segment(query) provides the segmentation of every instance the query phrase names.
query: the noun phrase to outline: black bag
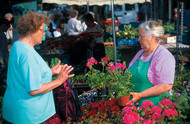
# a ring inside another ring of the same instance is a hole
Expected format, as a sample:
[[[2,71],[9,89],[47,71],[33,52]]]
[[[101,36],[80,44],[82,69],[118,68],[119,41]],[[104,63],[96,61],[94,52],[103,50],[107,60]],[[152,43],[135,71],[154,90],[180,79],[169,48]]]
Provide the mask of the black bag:
[[[67,80],[65,83],[61,85],[62,86],[58,89],[57,104],[57,114],[59,114],[61,118],[61,120],[66,121],[70,121],[74,122],[77,121],[77,118],[82,116],[83,114],[80,107],[79,103],[78,94],[76,90],[77,89],[72,89],[69,82]]]

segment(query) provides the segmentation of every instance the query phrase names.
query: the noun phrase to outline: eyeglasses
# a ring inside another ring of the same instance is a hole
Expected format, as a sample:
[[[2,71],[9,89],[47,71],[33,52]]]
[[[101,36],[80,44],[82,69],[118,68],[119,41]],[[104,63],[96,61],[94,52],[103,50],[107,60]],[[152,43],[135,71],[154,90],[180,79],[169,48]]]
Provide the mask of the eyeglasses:
[[[43,33],[45,33],[45,30],[43,29],[37,29],[39,30]]]

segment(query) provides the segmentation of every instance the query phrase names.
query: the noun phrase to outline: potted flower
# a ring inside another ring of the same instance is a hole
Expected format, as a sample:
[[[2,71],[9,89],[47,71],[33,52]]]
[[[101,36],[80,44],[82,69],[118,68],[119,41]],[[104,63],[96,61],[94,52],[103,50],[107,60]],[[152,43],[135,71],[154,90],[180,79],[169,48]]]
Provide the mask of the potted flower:
[[[125,106],[126,104],[129,100],[130,92],[132,92],[134,88],[134,86],[130,81],[130,80],[132,76],[130,72],[129,71],[125,71],[126,66],[125,62],[123,63],[118,63],[114,65],[113,63],[109,63],[108,66],[108,71],[110,75],[111,79],[108,86],[109,90],[109,95],[110,97],[114,97],[118,98],[119,105],[121,106]],[[117,71],[116,72],[116,67],[119,70]]]
[[[90,87],[99,88],[108,88],[108,91],[109,97],[114,98],[112,97],[120,98],[125,96],[129,96],[131,91],[133,91],[134,85],[131,84],[130,80],[132,75],[127,71],[125,71],[126,66],[125,63],[118,63],[114,65],[114,63],[112,62],[110,62],[110,58],[109,57],[105,57],[101,59],[101,62],[99,62],[102,66],[102,71],[100,71],[94,68],[94,64],[95,66],[98,62],[93,58],[89,59],[87,63],[87,67],[90,69],[88,73],[86,74],[87,80],[86,80]],[[118,69],[118,71],[115,70]]]
[[[106,97],[106,88],[108,81],[109,73],[106,72],[106,65],[109,60],[110,62],[110,58],[109,57],[105,57],[101,59],[101,62],[99,62],[102,66],[102,70],[99,70],[95,68],[95,64],[96,65],[98,64],[97,60],[95,60],[92,56],[89,60],[88,58],[88,61],[86,65],[89,69],[90,70],[86,73],[85,78],[86,76],[86,82],[88,83],[90,87],[95,88],[99,91],[99,90],[103,93],[99,93],[102,95],[99,97]]]

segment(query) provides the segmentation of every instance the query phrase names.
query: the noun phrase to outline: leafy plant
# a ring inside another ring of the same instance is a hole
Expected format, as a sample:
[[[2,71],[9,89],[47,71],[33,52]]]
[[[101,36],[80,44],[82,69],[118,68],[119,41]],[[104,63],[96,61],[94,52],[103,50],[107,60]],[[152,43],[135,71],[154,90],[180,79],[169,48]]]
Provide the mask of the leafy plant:
[[[178,92],[181,93],[188,83],[186,82],[190,82],[190,71],[189,70],[185,70],[184,68],[184,64],[183,62],[180,66],[179,64],[179,68],[177,72],[176,70],[174,84],[173,89],[177,94]]]
[[[69,78],[70,83],[86,83],[86,78],[84,74],[80,74],[82,75],[78,75],[72,78]]]
[[[103,67],[102,71],[95,69],[93,66],[98,64],[97,60],[95,60],[92,56],[89,60],[88,58],[88,61],[86,65],[90,70],[85,74],[87,80],[86,80],[90,87],[97,88],[105,88],[106,86],[107,80],[107,76],[108,74],[104,72],[106,71],[104,70],[105,68],[103,63]]]
[[[124,72],[123,68],[121,66],[125,65],[124,64],[122,65],[121,63],[117,63],[116,66],[118,68],[118,72],[114,70],[112,70],[112,80],[109,84],[108,86],[109,90],[109,96],[113,98],[113,97],[120,98],[124,96],[126,96],[130,95],[130,91],[131,93],[134,89],[134,85],[130,82],[130,80],[132,76],[132,74],[128,71]]]
[[[116,33],[116,37],[119,39],[131,39],[137,37],[138,37],[138,28],[131,27],[133,26],[130,24],[126,25],[124,25],[124,29],[122,30],[117,31]]]
[[[111,58],[107,57],[103,57],[105,58],[102,58],[100,63],[102,64],[102,71],[96,70],[98,69],[93,68],[94,65],[98,63],[94,58],[89,59],[87,64],[87,68],[88,66],[90,70],[86,75],[87,79],[87,83],[89,83],[89,86],[95,88],[103,88],[107,87],[109,91],[109,97],[113,98],[114,97],[118,98],[129,95],[130,92],[133,91],[134,85],[131,84],[130,81],[132,75],[127,71],[125,72],[126,65],[124,64],[126,63],[121,64],[121,63],[114,64],[113,62],[109,62]],[[119,70],[117,71],[116,72],[116,67]]]
[[[163,25],[163,26],[165,33],[169,33],[169,30],[171,32],[175,31],[175,24],[173,22],[170,26],[169,22],[168,22]]]
[[[111,61],[114,61],[114,48],[112,47],[107,47],[106,50],[106,56],[110,58]],[[121,59],[121,47],[117,47],[116,54],[117,52],[117,60]]]

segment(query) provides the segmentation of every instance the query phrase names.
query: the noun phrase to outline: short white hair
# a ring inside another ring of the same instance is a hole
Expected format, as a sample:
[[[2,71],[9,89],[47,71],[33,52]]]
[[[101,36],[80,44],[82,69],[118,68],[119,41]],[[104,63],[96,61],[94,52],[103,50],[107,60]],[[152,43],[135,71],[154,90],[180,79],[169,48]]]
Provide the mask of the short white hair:
[[[164,38],[164,29],[158,22],[154,21],[147,21],[143,23],[139,26],[140,29],[144,28],[142,29],[145,29],[145,33],[148,35],[155,35],[156,37],[157,42],[163,42]]]
[[[4,17],[7,18],[12,18],[13,17],[11,13],[7,13],[7,15],[6,13]]]

